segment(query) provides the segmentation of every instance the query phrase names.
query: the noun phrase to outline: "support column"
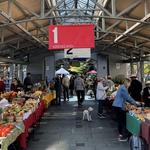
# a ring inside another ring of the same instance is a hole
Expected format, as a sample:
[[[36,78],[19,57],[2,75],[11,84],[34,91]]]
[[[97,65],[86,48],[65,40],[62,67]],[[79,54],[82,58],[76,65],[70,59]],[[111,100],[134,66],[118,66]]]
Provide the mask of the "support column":
[[[131,74],[134,74],[134,63],[132,62],[131,61],[130,66]]]
[[[140,79],[143,84],[144,82],[144,61],[140,61],[140,75],[141,79]]]
[[[112,15],[115,16],[116,14],[116,0],[111,0],[112,10]]]

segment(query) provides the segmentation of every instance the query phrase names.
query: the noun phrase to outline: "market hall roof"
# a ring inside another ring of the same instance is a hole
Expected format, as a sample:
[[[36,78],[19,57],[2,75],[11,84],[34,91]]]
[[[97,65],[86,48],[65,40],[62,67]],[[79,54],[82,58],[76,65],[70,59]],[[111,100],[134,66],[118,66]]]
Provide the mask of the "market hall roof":
[[[0,55],[3,56],[13,55],[15,57],[21,56],[25,56],[29,53],[34,53],[34,50],[40,47],[45,47],[47,50],[48,44],[48,28],[47,28],[49,24],[71,24],[75,23],[79,24],[86,23],[91,23],[95,24],[95,32],[96,48],[101,52],[105,52],[118,53],[119,49],[120,54],[129,58],[131,57],[146,56],[150,53],[150,1],[148,0],[84,0],[0,0],[0,33],[1,38],[0,45]]]

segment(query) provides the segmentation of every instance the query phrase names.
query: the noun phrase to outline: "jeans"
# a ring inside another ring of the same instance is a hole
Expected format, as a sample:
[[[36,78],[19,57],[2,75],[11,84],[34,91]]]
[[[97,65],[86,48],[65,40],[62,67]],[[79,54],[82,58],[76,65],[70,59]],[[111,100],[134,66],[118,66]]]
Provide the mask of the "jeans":
[[[105,100],[98,100],[98,112],[99,114],[103,114],[103,108]]]
[[[77,90],[76,92],[78,101],[78,105],[82,105],[82,102],[83,104],[85,94],[84,90]]]

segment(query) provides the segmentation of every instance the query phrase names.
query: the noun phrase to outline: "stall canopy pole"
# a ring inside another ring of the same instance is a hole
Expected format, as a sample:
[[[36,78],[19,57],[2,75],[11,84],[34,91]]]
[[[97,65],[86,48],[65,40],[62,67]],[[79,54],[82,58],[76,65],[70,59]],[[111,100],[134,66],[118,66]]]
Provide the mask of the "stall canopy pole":
[[[142,59],[142,51],[140,51],[140,70],[141,82],[144,83],[144,61]]]

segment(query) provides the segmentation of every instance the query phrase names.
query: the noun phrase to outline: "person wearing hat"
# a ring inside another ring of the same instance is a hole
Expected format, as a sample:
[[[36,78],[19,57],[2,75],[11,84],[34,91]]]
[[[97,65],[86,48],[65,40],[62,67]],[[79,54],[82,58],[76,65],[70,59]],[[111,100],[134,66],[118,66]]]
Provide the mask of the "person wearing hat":
[[[131,84],[129,88],[128,89],[129,93],[133,99],[139,102],[141,102],[141,98],[142,98],[141,94],[142,90],[142,84],[138,79],[137,81],[137,76],[136,75],[132,75],[130,76],[131,80]]]
[[[143,89],[143,98],[145,105],[145,107],[150,107],[150,80],[148,80],[145,85],[147,86]]]

